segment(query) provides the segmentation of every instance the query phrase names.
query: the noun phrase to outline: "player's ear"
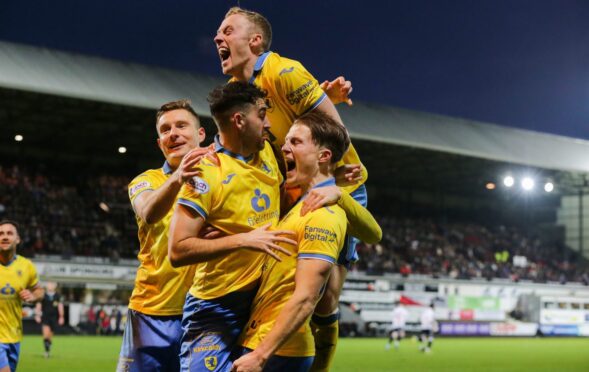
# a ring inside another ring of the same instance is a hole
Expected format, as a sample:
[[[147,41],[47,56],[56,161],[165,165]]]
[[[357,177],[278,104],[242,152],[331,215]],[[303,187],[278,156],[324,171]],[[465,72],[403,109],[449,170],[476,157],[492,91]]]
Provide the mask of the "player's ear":
[[[255,33],[251,35],[249,44],[251,49],[254,51],[262,51],[263,53],[262,43],[263,39],[261,34],[259,33]]]
[[[328,148],[324,148],[319,151],[319,162],[322,163],[329,163],[331,162],[332,154],[331,150],[327,149]]]
[[[241,112],[235,112],[232,116],[232,121],[237,127],[237,128],[241,130],[245,125],[245,115]]]
[[[199,145],[204,141],[206,137],[206,133],[204,128],[203,127],[199,127],[198,132],[198,143]]]

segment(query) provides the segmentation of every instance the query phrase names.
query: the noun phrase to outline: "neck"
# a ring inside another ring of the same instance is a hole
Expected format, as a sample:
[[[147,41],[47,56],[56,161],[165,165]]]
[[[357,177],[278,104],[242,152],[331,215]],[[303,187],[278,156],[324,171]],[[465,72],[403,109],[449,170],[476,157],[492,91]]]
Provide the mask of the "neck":
[[[319,184],[333,177],[331,173],[326,170],[318,170],[318,171],[313,177],[309,183],[301,186],[302,191],[303,195],[309,191],[314,187]]]
[[[14,250],[10,250],[8,251],[4,251],[0,252],[0,263],[4,265],[6,265],[10,262],[11,262],[15,255],[15,251]]]
[[[246,158],[252,155],[253,153],[243,142],[240,138],[239,133],[235,132],[229,133],[219,132],[219,141],[222,147],[233,153],[241,156]]]
[[[241,82],[249,82],[252,77],[254,73],[254,68],[257,61],[261,54],[259,55],[254,55],[246,61],[242,68],[238,71],[232,75],[235,79]]]

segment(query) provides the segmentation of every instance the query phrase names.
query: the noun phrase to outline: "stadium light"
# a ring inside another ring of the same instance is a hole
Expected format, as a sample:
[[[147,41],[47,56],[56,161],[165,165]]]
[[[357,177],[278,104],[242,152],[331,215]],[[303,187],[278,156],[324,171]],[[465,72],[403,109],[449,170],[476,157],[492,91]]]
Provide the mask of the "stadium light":
[[[545,192],[549,193],[553,191],[554,189],[554,184],[551,182],[546,182],[544,186],[544,188]]]
[[[18,134],[16,136],[15,134],[14,140],[18,142],[19,142],[23,141],[24,137],[22,135]]]
[[[122,154],[123,154],[127,152],[127,148],[123,146],[122,146],[118,148],[118,152]]]
[[[515,182],[514,178],[511,176],[506,176],[503,180],[503,184],[508,188],[513,186]]]
[[[526,191],[530,191],[534,188],[534,184],[535,184],[533,179],[529,177],[524,177],[521,182],[521,187]]]
[[[110,207],[104,202],[100,202],[99,205],[100,209],[107,213],[111,212],[110,211]]]
[[[491,182],[489,182],[485,185],[486,189],[490,190],[494,190],[496,187],[495,183]]]

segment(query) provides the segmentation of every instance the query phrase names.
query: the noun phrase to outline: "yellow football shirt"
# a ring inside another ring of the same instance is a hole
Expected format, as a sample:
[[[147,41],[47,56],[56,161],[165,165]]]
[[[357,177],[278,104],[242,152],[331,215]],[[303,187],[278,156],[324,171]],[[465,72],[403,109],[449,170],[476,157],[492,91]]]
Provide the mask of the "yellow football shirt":
[[[295,291],[295,278],[297,259],[319,259],[335,264],[340,251],[343,246],[347,221],[345,212],[337,205],[322,208],[301,217],[300,212],[303,203],[299,202],[281,221],[278,228],[295,231],[298,247],[280,244],[294,254],[290,256],[281,255],[282,262],[270,259],[266,259],[260,287],[254,300],[250,320],[242,335],[241,345],[254,350],[273,327],[280,312]],[[315,355],[315,350],[313,338],[308,321],[275,353],[280,356],[297,357],[311,356]],[[333,178],[325,183],[320,183],[317,187],[334,184]]]
[[[178,268],[172,267],[168,257],[168,231],[174,208],[170,208],[170,210],[164,218],[153,224],[148,224],[136,215],[140,248],[138,256],[139,262],[134,288],[129,303],[129,308],[150,315],[161,316],[178,315],[182,314],[186,294],[191,285],[194,274],[194,268],[190,266]],[[172,170],[167,161],[162,168],[148,170],[135,178],[129,185],[128,190],[131,203],[144,191],[157,189],[164,184],[171,174]]]
[[[9,264],[5,265],[0,264],[0,343],[16,343],[22,341],[22,301],[18,293],[26,288],[30,290],[38,284],[38,277],[36,269],[31,261],[21,256],[17,255]]]
[[[207,223],[228,234],[245,233],[269,223],[274,227],[278,224],[280,209],[280,186],[282,178],[270,144],[266,142],[264,149],[247,159],[232,153],[221,146],[217,137],[215,146],[219,162],[218,166],[205,159],[198,168],[202,176],[193,178],[191,183],[183,186],[178,203],[192,209],[204,218]],[[190,293],[195,297],[201,299],[211,299],[220,297],[243,288],[260,278],[264,254],[250,249],[242,249],[218,258],[194,265],[196,269]]]
[[[273,52],[266,52],[259,57],[254,67],[254,74],[249,82],[254,84],[267,92],[267,102],[268,106],[267,115],[271,124],[270,132],[274,135],[273,142],[281,147],[284,143],[286,135],[295,119],[317,107],[325,99],[329,99],[320,87],[318,82],[305,68],[300,62],[283,57]],[[338,165],[349,164],[361,164],[360,157],[351,143],[349,149]],[[348,192],[352,192],[361,184],[366,182],[368,175],[366,168],[362,166],[362,180],[358,184],[342,188]]]

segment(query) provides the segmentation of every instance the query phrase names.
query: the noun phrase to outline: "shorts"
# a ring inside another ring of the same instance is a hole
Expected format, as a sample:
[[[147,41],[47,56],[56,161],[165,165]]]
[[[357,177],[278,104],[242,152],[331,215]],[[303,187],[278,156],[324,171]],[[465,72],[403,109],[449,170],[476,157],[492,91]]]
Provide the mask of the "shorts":
[[[146,371],[179,371],[180,367],[179,361],[180,343],[182,334],[181,321],[181,315],[171,316],[151,316],[129,309],[125,326],[123,340],[117,368],[117,372]]]
[[[181,371],[230,371],[234,360],[241,355],[241,349],[237,344],[238,338],[242,330],[246,325],[249,319],[251,305],[258,288],[247,291],[236,291],[215,299],[207,300],[199,299],[188,294],[186,298],[182,323],[183,332],[180,355]]]
[[[313,356],[301,357],[293,357],[279,356],[275,355],[269,358],[263,370],[265,372],[305,372],[309,371],[313,363],[314,358]],[[251,349],[247,348],[243,348],[241,355],[244,355],[252,351]]]
[[[420,334],[423,336],[429,337],[429,338],[433,337],[434,334],[432,330],[430,329],[424,329],[420,331]]]
[[[357,261],[358,261],[358,254],[356,250],[356,246],[359,241],[358,239],[349,235],[346,235],[343,247],[338,258],[337,264],[345,267],[349,270],[351,269],[351,265]],[[361,185],[355,190],[350,194],[358,203],[367,208],[367,191],[365,185]]]
[[[54,317],[42,317],[41,320],[41,324],[44,326],[49,326],[51,330],[55,330],[57,326],[57,319]]]
[[[20,343],[0,343],[0,369],[9,366],[12,372],[16,371],[16,369],[18,362],[20,350]]]

